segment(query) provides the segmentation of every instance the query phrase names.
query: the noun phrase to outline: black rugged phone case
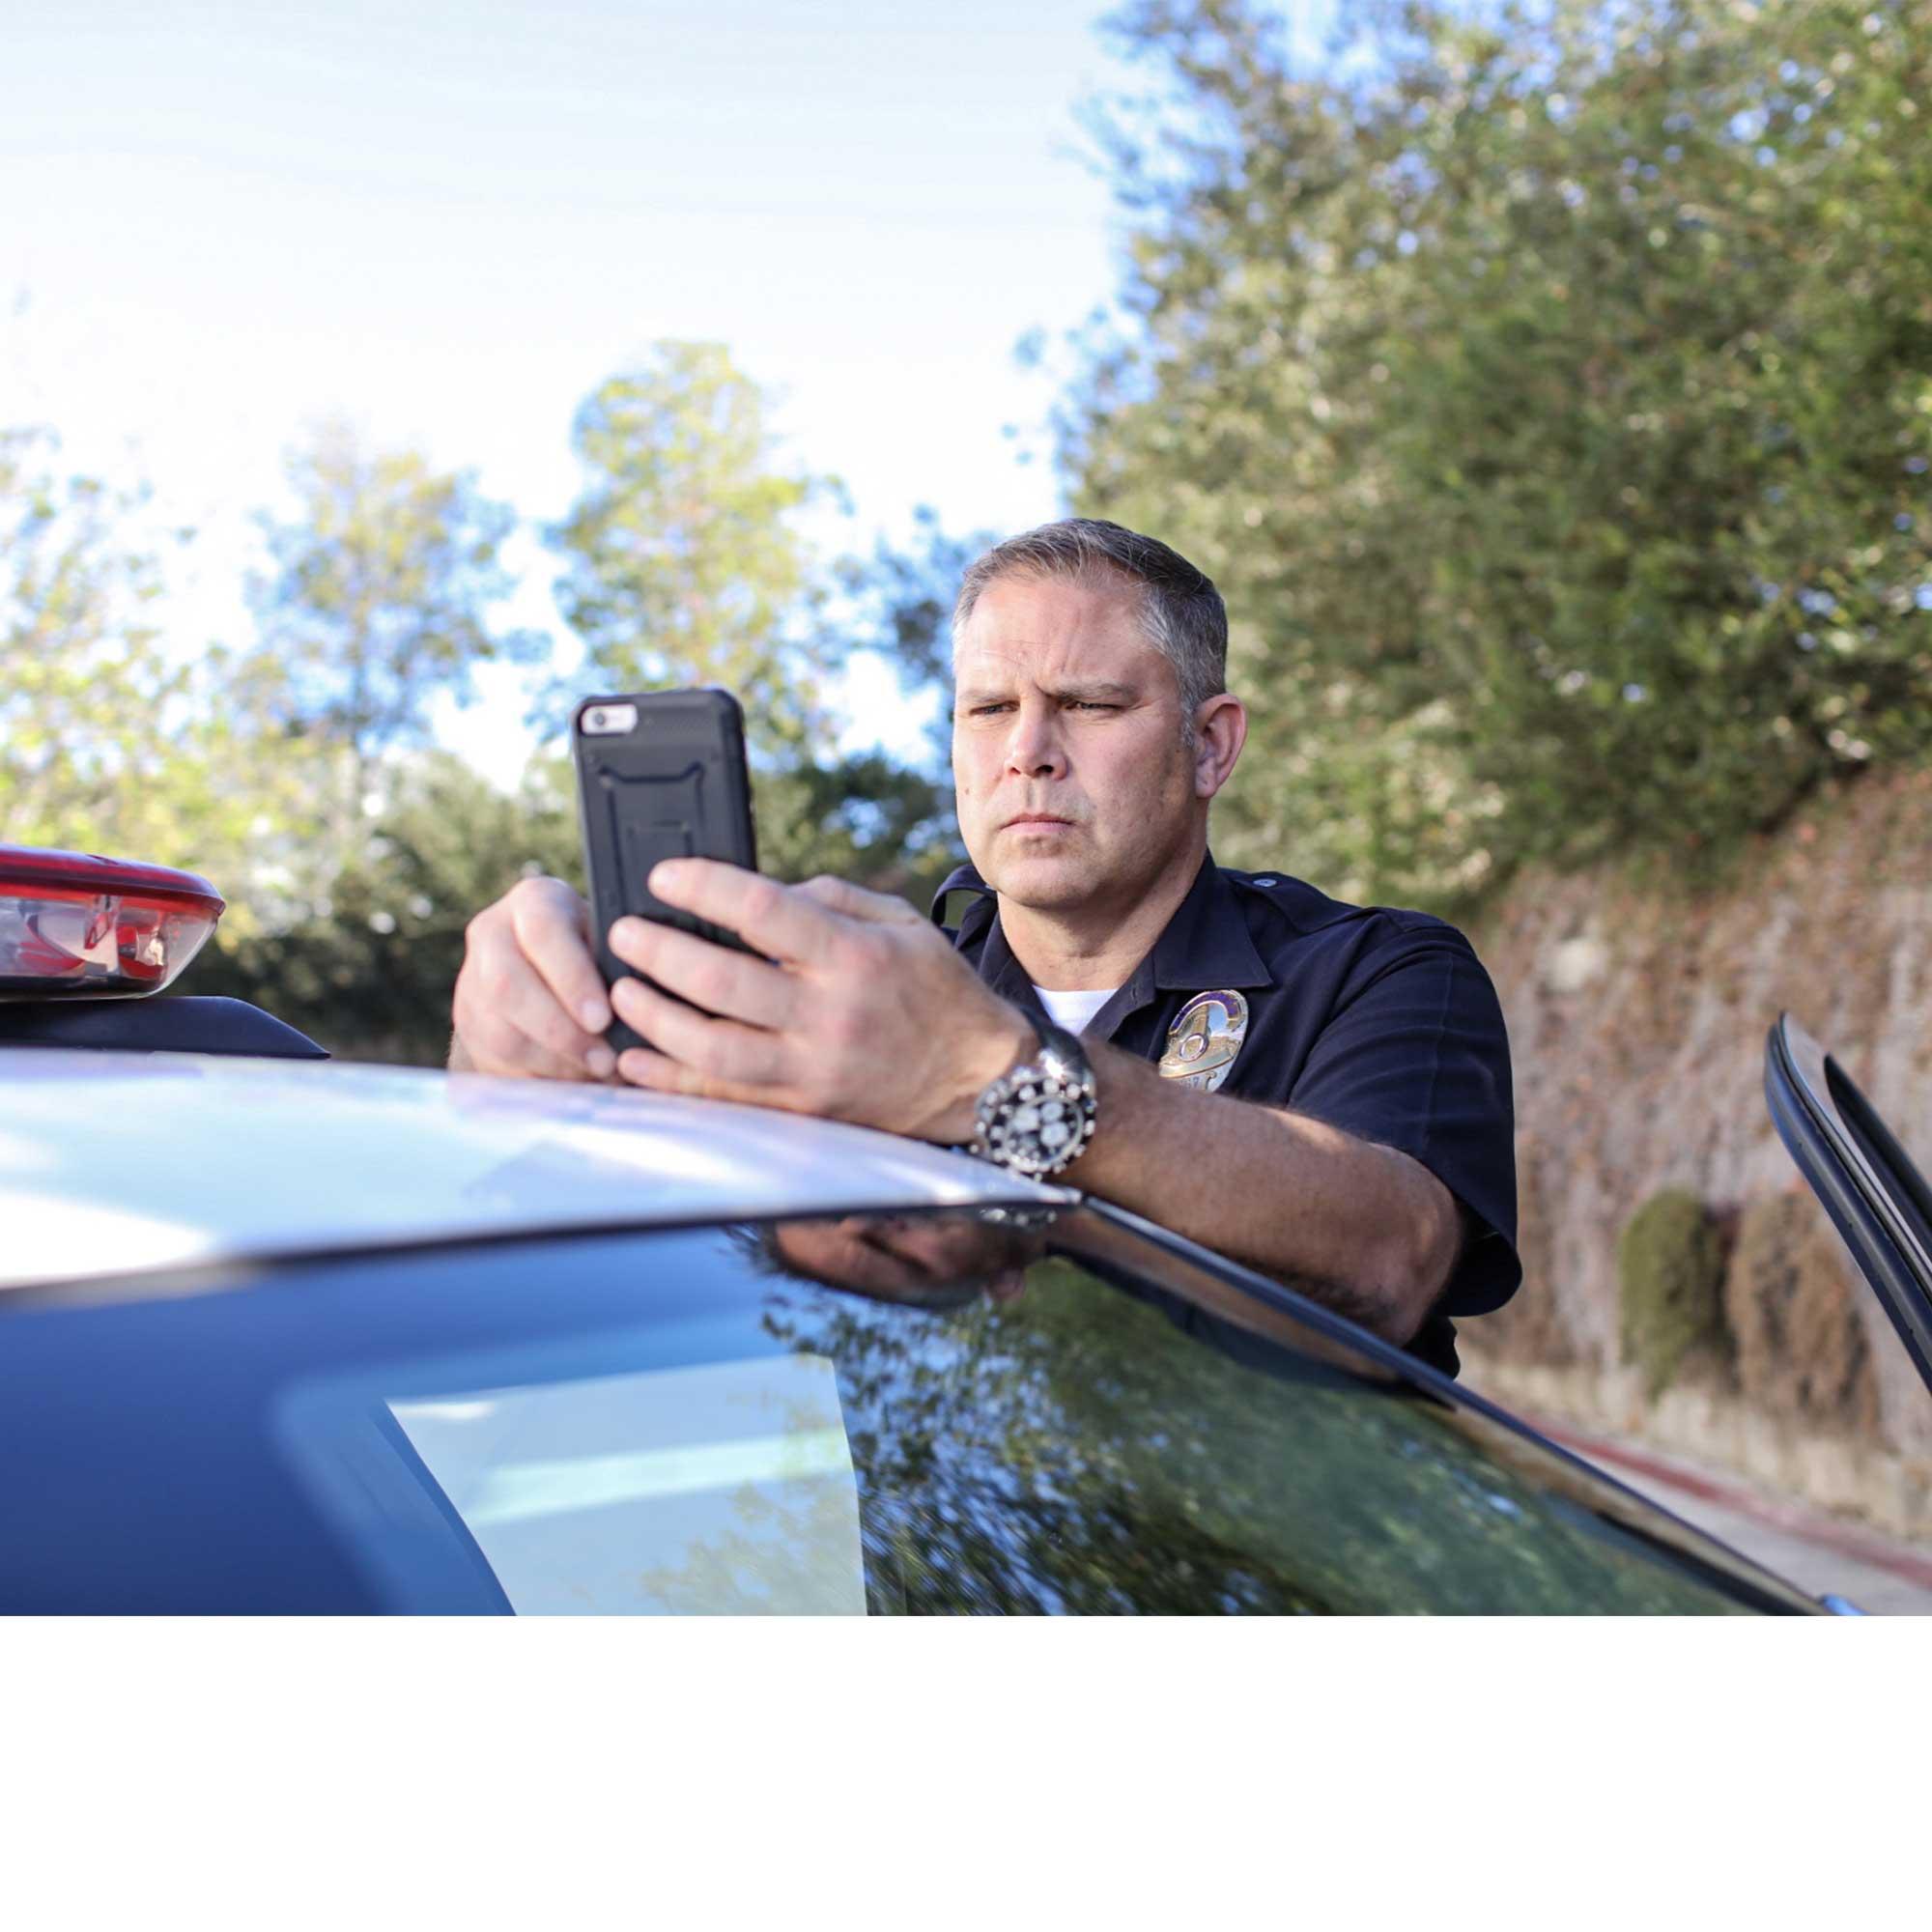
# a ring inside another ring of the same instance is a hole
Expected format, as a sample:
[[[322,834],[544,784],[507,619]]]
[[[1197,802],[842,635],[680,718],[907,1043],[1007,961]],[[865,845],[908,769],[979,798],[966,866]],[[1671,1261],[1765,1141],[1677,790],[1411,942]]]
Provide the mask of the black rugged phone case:
[[[661,903],[644,884],[654,864],[672,856],[702,856],[755,869],[755,845],[740,706],[727,692],[710,688],[588,697],[576,706],[572,726],[595,955],[607,985],[635,972],[608,949],[609,927],[626,913],[659,921],[745,951],[737,936]],[[639,722],[631,732],[617,736],[584,735],[582,719],[589,708],[636,704]],[[605,1037],[614,1049],[644,1043],[618,1019]]]

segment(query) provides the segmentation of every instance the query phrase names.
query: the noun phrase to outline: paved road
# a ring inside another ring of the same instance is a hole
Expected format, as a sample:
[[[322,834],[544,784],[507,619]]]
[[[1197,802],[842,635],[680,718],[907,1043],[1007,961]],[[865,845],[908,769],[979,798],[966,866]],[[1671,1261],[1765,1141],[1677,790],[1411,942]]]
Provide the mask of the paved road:
[[[1870,1614],[1932,1614],[1932,1548],[1896,1541],[1753,1489],[1734,1476],[1638,1445],[1587,1435],[1545,1419],[1538,1427],[1616,1476],[1623,1483],[1813,1595],[1840,1596]]]

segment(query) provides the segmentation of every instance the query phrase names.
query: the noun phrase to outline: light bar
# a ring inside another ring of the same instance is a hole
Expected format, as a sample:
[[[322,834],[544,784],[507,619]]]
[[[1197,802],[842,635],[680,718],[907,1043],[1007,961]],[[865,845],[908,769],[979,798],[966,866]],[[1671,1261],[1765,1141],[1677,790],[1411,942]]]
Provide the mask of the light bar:
[[[157,992],[172,982],[205,944],[224,910],[224,902],[210,882],[197,875],[165,867],[69,852],[0,844],[0,1000],[127,997]]]

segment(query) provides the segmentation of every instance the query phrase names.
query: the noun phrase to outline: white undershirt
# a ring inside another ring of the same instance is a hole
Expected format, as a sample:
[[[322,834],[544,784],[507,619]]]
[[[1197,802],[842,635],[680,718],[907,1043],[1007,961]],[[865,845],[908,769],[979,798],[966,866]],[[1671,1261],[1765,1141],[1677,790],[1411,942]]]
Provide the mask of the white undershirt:
[[[1107,1001],[1111,999],[1118,988],[1079,991],[1053,991],[1035,985],[1034,990],[1050,1018],[1062,1029],[1076,1036],[1082,1034]]]

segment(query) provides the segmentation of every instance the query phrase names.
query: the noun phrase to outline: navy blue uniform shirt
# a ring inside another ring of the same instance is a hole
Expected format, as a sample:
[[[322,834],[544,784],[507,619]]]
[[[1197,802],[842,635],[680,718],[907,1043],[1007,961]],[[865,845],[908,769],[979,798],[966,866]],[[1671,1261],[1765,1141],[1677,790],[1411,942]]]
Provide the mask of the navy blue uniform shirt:
[[[1438,1179],[1473,1217],[1470,1233],[1451,1280],[1408,1349],[1451,1376],[1458,1371],[1452,1318],[1493,1311],[1519,1284],[1512,1080],[1504,1020],[1492,982],[1463,935],[1425,913],[1342,903],[1283,873],[1247,874],[1216,867],[1210,856],[1152,950],[1087,1027],[1085,1034],[1157,1064],[1181,1008],[1201,992],[1236,990],[1248,1005],[1248,1028],[1218,1093],[1291,1109],[1411,1156]],[[936,919],[953,893],[974,895],[952,934],[956,947],[996,992],[1037,1017],[1044,1017],[1030,981],[1005,942],[993,895],[969,865],[949,876],[933,905]]]

